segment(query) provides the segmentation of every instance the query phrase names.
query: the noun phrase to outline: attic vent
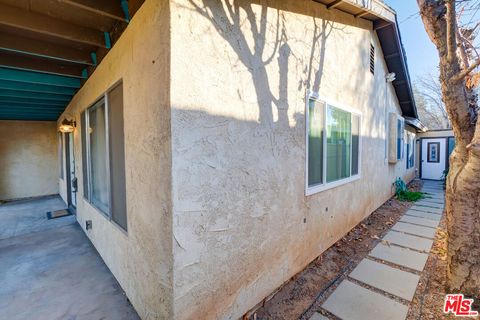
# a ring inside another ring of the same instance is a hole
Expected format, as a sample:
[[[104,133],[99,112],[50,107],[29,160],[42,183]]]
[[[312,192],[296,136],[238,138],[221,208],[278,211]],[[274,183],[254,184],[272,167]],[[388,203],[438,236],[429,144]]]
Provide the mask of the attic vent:
[[[373,75],[374,74],[375,66],[375,48],[373,44],[371,44],[370,47],[370,71]]]

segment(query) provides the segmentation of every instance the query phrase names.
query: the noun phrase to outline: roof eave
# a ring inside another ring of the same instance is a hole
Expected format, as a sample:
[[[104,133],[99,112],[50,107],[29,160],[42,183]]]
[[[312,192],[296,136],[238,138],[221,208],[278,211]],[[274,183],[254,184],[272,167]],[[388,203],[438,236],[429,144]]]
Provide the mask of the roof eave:
[[[418,118],[408,67],[406,55],[402,43],[395,11],[380,0],[372,0],[368,2],[368,6],[364,6],[364,1],[358,0],[312,0],[324,5],[328,8],[343,11],[356,17],[372,21],[374,29],[377,33],[387,66],[389,72],[396,72],[396,79],[393,83],[403,116],[407,117]]]

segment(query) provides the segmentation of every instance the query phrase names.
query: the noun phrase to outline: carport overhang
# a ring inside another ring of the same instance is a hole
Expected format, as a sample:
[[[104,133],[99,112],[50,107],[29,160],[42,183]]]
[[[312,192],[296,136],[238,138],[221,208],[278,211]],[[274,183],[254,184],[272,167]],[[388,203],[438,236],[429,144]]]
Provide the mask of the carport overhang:
[[[418,118],[418,116],[409,74],[405,52],[402,43],[395,11],[380,0],[371,0],[367,1],[361,0],[311,0],[325,5],[328,10],[338,10],[352,15],[356,18],[370,20],[373,24],[373,28],[376,32],[381,46],[388,71],[396,74],[396,78],[392,83],[404,117],[414,118]]]
[[[32,0],[25,1],[9,0],[0,0],[0,120],[33,120],[56,121],[77,91],[82,86],[117,40],[143,2],[143,0]]]

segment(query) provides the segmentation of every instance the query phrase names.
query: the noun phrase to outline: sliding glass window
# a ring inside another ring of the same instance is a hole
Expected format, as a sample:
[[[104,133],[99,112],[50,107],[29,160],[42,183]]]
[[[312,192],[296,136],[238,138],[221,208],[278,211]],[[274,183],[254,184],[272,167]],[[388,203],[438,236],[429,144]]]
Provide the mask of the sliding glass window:
[[[123,113],[123,88],[121,82],[111,89],[96,103],[81,114],[82,124],[82,150],[84,189],[84,195],[85,199],[106,215],[110,219],[126,231],[127,229],[125,171],[124,136]]]
[[[308,101],[307,112],[307,183],[306,181],[307,194],[311,194],[355,179],[359,176],[360,162],[360,134],[361,116],[354,112],[329,104],[322,100],[316,98],[310,97]]]

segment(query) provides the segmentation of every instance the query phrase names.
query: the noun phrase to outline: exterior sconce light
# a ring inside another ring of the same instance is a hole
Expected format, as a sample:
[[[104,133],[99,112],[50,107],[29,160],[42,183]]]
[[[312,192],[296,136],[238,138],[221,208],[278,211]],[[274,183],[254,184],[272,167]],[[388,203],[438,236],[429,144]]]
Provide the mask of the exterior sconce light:
[[[76,126],[76,122],[74,120],[70,120],[64,119],[59,127],[59,131],[63,133],[69,133],[73,132]]]
[[[386,76],[386,82],[390,83],[394,81],[395,79],[396,81],[396,74],[392,72],[393,73],[388,73]]]

